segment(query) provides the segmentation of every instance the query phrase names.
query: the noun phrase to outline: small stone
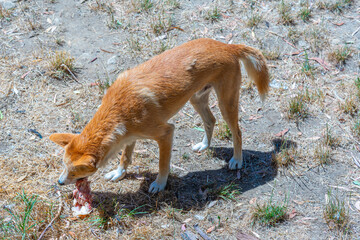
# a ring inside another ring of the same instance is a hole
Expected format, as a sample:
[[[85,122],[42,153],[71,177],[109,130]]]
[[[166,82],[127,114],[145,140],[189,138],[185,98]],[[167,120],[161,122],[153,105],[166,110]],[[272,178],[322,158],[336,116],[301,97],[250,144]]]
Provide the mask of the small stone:
[[[108,65],[112,65],[117,64],[117,56],[112,56],[114,57],[109,58],[107,62]]]
[[[195,218],[201,221],[205,219],[205,217],[201,215],[194,215]]]
[[[1,4],[3,8],[7,10],[12,9],[16,7],[16,4],[11,1],[0,1],[0,5]]]

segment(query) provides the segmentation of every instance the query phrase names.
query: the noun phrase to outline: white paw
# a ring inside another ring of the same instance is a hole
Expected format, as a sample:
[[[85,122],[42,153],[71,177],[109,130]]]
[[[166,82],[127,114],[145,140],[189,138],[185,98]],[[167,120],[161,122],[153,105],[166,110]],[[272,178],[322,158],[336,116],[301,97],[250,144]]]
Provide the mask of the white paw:
[[[114,181],[118,181],[124,178],[126,174],[126,170],[124,169],[119,168],[115,170],[110,172],[105,175],[105,179],[109,181],[109,180]]]
[[[192,147],[193,151],[196,152],[201,152],[205,150],[209,147],[208,144],[206,144],[202,142],[201,142],[197,144]]]
[[[158,183],[157,180],[153,182],[152,182],[149,188],[149,193],[157,193],[164,190],[164,189],[166,185],[166,181],[163,183]]]
[[[233,157],[232,157],[229,162],[229,169],[233,170],[240,169],[241,169],[242,165],[242,158],[240,159],[236,159]]]

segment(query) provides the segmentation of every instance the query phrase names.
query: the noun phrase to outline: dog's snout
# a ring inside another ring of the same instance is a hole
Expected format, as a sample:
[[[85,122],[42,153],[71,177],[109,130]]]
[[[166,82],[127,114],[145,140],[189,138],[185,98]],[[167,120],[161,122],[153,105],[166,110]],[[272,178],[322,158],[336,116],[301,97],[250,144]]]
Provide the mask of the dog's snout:
[[[58,180],[58,184],[60,185],[64,185],[64,183],[60,180]]]

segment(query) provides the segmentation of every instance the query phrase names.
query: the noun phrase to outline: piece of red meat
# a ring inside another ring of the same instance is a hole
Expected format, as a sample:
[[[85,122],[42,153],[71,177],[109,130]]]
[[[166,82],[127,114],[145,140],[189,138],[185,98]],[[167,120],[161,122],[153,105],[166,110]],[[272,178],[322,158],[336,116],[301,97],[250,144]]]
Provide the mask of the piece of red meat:
[[[90,186],[90,181],[86,178],[81,179],[77,180],[76,184],[76,188],[73,192],[74,204],[74,208],[73,206],[72,210],[75,216],[79,216],[79,217],[88,215],[92,210],[91,203],[92,205],[92,198]]]

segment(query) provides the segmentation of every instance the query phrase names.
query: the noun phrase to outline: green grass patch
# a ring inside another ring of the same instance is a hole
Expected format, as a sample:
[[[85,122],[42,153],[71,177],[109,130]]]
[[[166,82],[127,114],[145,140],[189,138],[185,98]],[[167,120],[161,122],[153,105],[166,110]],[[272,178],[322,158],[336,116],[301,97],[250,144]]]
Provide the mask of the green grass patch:
[[[4,206],[3,209],[6,214],[2,214],[0,217],[0,239],[36,239],[40,231],[40,227],[44,226],[44,222],[49,221],[53,214],[52,211],[52,205],[49,206],[38,200],[38,195],[31,195],[27,194],[23,189],[21,193],[20,193],[13,199],[14,203],[8,206]],[[53,226],[55,230],[57,226]]]
[[[253,211],[252,216],[252,218],[253,224],[257,223],[263,226],[275,226],[279,223],[283,222],[284,221],[288,218],[287,209],[288,203],[286,197],[284,201],[285,202],[277,203],[276,203],[272,201],[273,193],[272,194],[269,201],[263,204],[256,204],[256,206]]]
[[[314,74],[313,72],[315,68],[311,65],[309,60],[307,52],[305,50],[304,56],[304,60],[301,70],[304,75],[309,76],[312,78],[313,78]]]
[[[299,16],[304,22],[307,22],[309,20],[312,15],[311,12],[311,8],[310,10],[309,6],[305,6],[304,8],[300,9]]]
[[[220,12],[219,11],[217,6],[213,7],[212,9],[208,10],[205,16],[206,21],[207,20],[210,20],[212,23],[215,22],[219,21],[221,16]]]

